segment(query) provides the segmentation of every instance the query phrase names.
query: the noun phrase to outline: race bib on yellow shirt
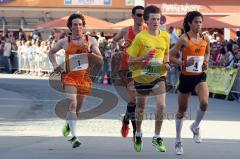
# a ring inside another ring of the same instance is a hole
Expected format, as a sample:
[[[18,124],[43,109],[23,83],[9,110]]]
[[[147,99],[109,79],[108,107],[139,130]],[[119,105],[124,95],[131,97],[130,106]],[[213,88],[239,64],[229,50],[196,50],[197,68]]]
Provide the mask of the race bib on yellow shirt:
[[[158,58],[157,59],[155,58],[153,59],[152,59],[149,61],[147,63],[141,70],[141,75],[145,75],[157,77],[160,77],[161,69],[162,59]]]
[[[186,67],[186,72],[193,73],[199,73],[203,72],[202,67],[204,59],[204,56],[187,56],[187,60],[190,60],[188,59],[193,58],[194,60],[194,64],[190,66]]]

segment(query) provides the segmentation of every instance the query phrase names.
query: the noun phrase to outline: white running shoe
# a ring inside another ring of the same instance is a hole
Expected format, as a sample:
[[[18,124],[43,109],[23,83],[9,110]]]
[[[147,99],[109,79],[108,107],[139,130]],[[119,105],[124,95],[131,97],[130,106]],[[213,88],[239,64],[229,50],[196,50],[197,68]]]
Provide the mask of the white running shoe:
[[[200,133],[200,129],[198,126],[197,129],[194,125],[194,123],[190,126],[190,130],[191,130],[193,134],[193,138],[196,143],[201,143],[202,141]]]
[[[176,142],[175,145],[175,151],[176,155],[183,155],[183,149],[182,142]]]

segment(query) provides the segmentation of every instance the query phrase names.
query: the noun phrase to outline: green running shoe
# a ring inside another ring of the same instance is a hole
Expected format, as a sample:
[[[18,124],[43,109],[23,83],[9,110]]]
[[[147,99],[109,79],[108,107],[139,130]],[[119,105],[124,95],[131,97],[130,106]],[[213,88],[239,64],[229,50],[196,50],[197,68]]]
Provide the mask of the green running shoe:
[[[67,137],[70,133],[70,128],[68,123],[66,122],[62,130],[62,133],[64,137]]]
[[[69,140],[71,142],[72,146],[72,148],[75,148],[80,146],[81,144],[81,143],[78,138],[74,136],[75,137],[71,137],[73,138]]]
[[[163,139],[159,137],[160,138],[153,137],[152,141],[152,145],[154,146],[156,150],[162,152],[166,152],[166,148],[164,144],[163,143]]]
[[[136,136],[134,143],[134,148],[136,152],[140,152],[142,149],[142,139],[141,138],[143,137],[138,137]]]

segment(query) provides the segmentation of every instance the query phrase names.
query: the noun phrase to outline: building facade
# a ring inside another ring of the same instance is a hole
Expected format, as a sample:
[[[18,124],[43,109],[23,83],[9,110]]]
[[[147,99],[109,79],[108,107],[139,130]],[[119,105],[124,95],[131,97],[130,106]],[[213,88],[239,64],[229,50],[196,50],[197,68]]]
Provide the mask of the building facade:
[[[4,30],[6,27],[9,30],[15,30],[21,27],[26,30],[30,30],[36,28],[40,24],[59,18],[69,15],[75,12],[80,12],[86,15],[92,16],[97,18],[111,22],[115,22],[123,20],[131,17],[131,9],[134,5],[136,1],[132,0],[0,0],[0,30]]]

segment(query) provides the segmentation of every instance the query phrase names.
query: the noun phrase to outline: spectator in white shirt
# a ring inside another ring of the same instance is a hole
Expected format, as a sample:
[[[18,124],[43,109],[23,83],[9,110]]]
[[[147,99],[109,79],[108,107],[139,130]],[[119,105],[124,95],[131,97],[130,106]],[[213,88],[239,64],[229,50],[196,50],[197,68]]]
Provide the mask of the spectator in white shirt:
[[[176,44],[179,39],[179,37],[176,33],[174,27],[171,26],[169,29],[170,39],[170,47],[171,47]]]

